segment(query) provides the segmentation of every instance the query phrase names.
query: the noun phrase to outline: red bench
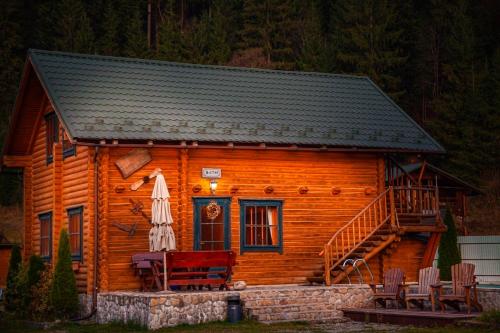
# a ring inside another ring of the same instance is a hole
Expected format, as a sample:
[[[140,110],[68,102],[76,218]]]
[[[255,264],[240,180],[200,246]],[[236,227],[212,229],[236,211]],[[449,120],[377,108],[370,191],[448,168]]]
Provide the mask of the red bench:
[[[236,254],[232,251],[199,251],[179,252],[174,251],[166,253],[167,275],[167,288],[174,286],[184,286],[201,288],[206,286],[211,290],[212,286],[217,286],[220,290],[229,289],[227,283],[232,273],[232,268],[236,263]],[[141,280],[141,289],[146,290],[151,289],[154,285],[159,290],[163,289],[164,268],[163,267],[163,252],[151,252],[149,253],[140,253],[132,256],[132,264],[135,268],[136,274],[140,276]]]
[[[236,254],[232,251],[193,251],[191,252],[168,252],[166,257],[167,269],[167,285],[170,290],[171,286],[196,286],[200,288],[206,286],[210,289],[215,285],[221,290],[225,289],[229,290],[227,283],[232,274],[232,268],[236,263]],[[162,267],[158,267],[161,273]]]

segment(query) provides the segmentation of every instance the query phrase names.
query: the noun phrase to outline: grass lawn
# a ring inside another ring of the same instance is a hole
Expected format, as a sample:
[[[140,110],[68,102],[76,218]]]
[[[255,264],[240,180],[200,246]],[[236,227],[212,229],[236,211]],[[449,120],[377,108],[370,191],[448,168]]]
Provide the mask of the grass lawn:
[[[216,322],[191,326],[183,325],[172,328],[165,328],[153,332],[160,333],[168,333],[172,332],[181,333],[202,332],[225,333],[229,332],[256,333],[276,332],[285,333],[303,332],[320,333],[343,332],[344,329],[326,324],[312,324],[301,322],[273,324],[271,325],[263,324],[253,321],[243,321],[237,324],[232,324],[224,322]],[[92,324],[62,323],[49,329],[35,328],[28,326],[24,322],[8,318],[0,318],[0,332],[5,333],[33,333],[37,332],[52,333],[108,333],[115,332],[119,333],[124,332],[143,332],[147,331],[145,328],[135,325],[112,324],[102,325]],[[407,333],[477,333],[478,329],[472,329],[453,327],[440,327],[436,328],[404,328],[397,331]],[[364,328],[356,332],[384,332],[370,327]],[[391,329],[385,332],[389,332],[394,331]]]

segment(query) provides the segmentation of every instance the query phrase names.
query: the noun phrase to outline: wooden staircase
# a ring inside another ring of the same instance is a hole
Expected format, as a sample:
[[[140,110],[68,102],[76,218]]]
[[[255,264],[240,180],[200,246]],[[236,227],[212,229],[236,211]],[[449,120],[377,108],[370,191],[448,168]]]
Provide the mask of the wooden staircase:
[[[415,230],[426,225],[435,225],[440,221],[438,208],[439,196],[437,187],[427,187],[421,186],[421,175],[415,180],[393,159],[389,158],[386,162],[386,173],[387,189],[379,195],[345,225],[334,234],[319,255],[324,257],[324,263],[321,270],[315,271],[312,277],[307,278],[310,283],[324,283],[328,285],[339,283],[345,279],[355,268],[351,265],[342,267],[343,263],[348,259],[364,259],[366,263],[372,258],[382,253],[390,253],[392,248],[399,242],[405,230]]]
[[[339,283],[355,268],[351,266],[347,266],[344,270],[341,265],[346,259],[356,259],[361,258],[367,261],[385,249],[394,242],[399,239],[393,187],[390,187],[377,197],[341,229],[337,231],[326,245],[320,255],[324,257],[324,263],[323,270],[315,271],[312,277],[307,278],[310,283],[324,283],[328,285]]]

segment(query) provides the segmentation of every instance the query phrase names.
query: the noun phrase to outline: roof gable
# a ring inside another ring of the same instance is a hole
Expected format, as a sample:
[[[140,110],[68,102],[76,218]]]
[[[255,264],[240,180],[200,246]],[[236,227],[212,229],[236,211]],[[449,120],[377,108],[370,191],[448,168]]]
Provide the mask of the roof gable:
[[[311,145],[407,150],[411,151],[444,152],[443,148],[434,140],[366,77],[314,73],[294,72],[198,65],[34,50],[30,50],[29,57],[54,107],[58,113],[70,137],[80,140],[99,140],[103,139],[136,140],[232,142]]]

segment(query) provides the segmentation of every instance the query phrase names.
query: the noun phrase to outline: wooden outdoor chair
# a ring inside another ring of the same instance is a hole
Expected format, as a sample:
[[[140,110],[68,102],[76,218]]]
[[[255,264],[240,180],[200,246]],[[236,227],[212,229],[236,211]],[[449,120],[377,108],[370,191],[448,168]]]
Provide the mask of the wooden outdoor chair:
[[[474,273],[475,267],[473,264],[465,263],[462,263],[451,266],[452,276],[452,294],[443,294],[442,288],[442,284],[438,284],[433,288],[438,290],[438,298],[441,304],[441,311],[445,312],[445,304],[453,307],[458,311],[460,311],[459,303],[465,303],[467,306],[467,312],[470,314],[473,305],[478,311],[482,311],[482,307],[478,300],[477,291],[476,287],[478,283],[476,282]]]
[[[373,296],[375,308],[376,308],[377,301],[380,304],[384,307],[387,307],[386,300],[396,301],[396,308],[399,308],[399,302],[401,302],[401,296],[400,296],[405,277],[403,271],[398,268],[390,269],[384,273],[384,282],[382,286],[382,290],[378,292],[376,284],[370,284],[374,294]]]
[[[424,306],[424,301],[430,301],[433,313],[435,310],[435,302],[434,289],[431,287],[436,287],[440,283],[439,278],[439,269],[431,267],[426,268],[420,269],[419,274],[419,278],[416,293],[410,293],[409,284],[404,285],[405,294],[404,292],[406,306],[409,311],[410,307],[410,303],[419,303],[422,310]]]

